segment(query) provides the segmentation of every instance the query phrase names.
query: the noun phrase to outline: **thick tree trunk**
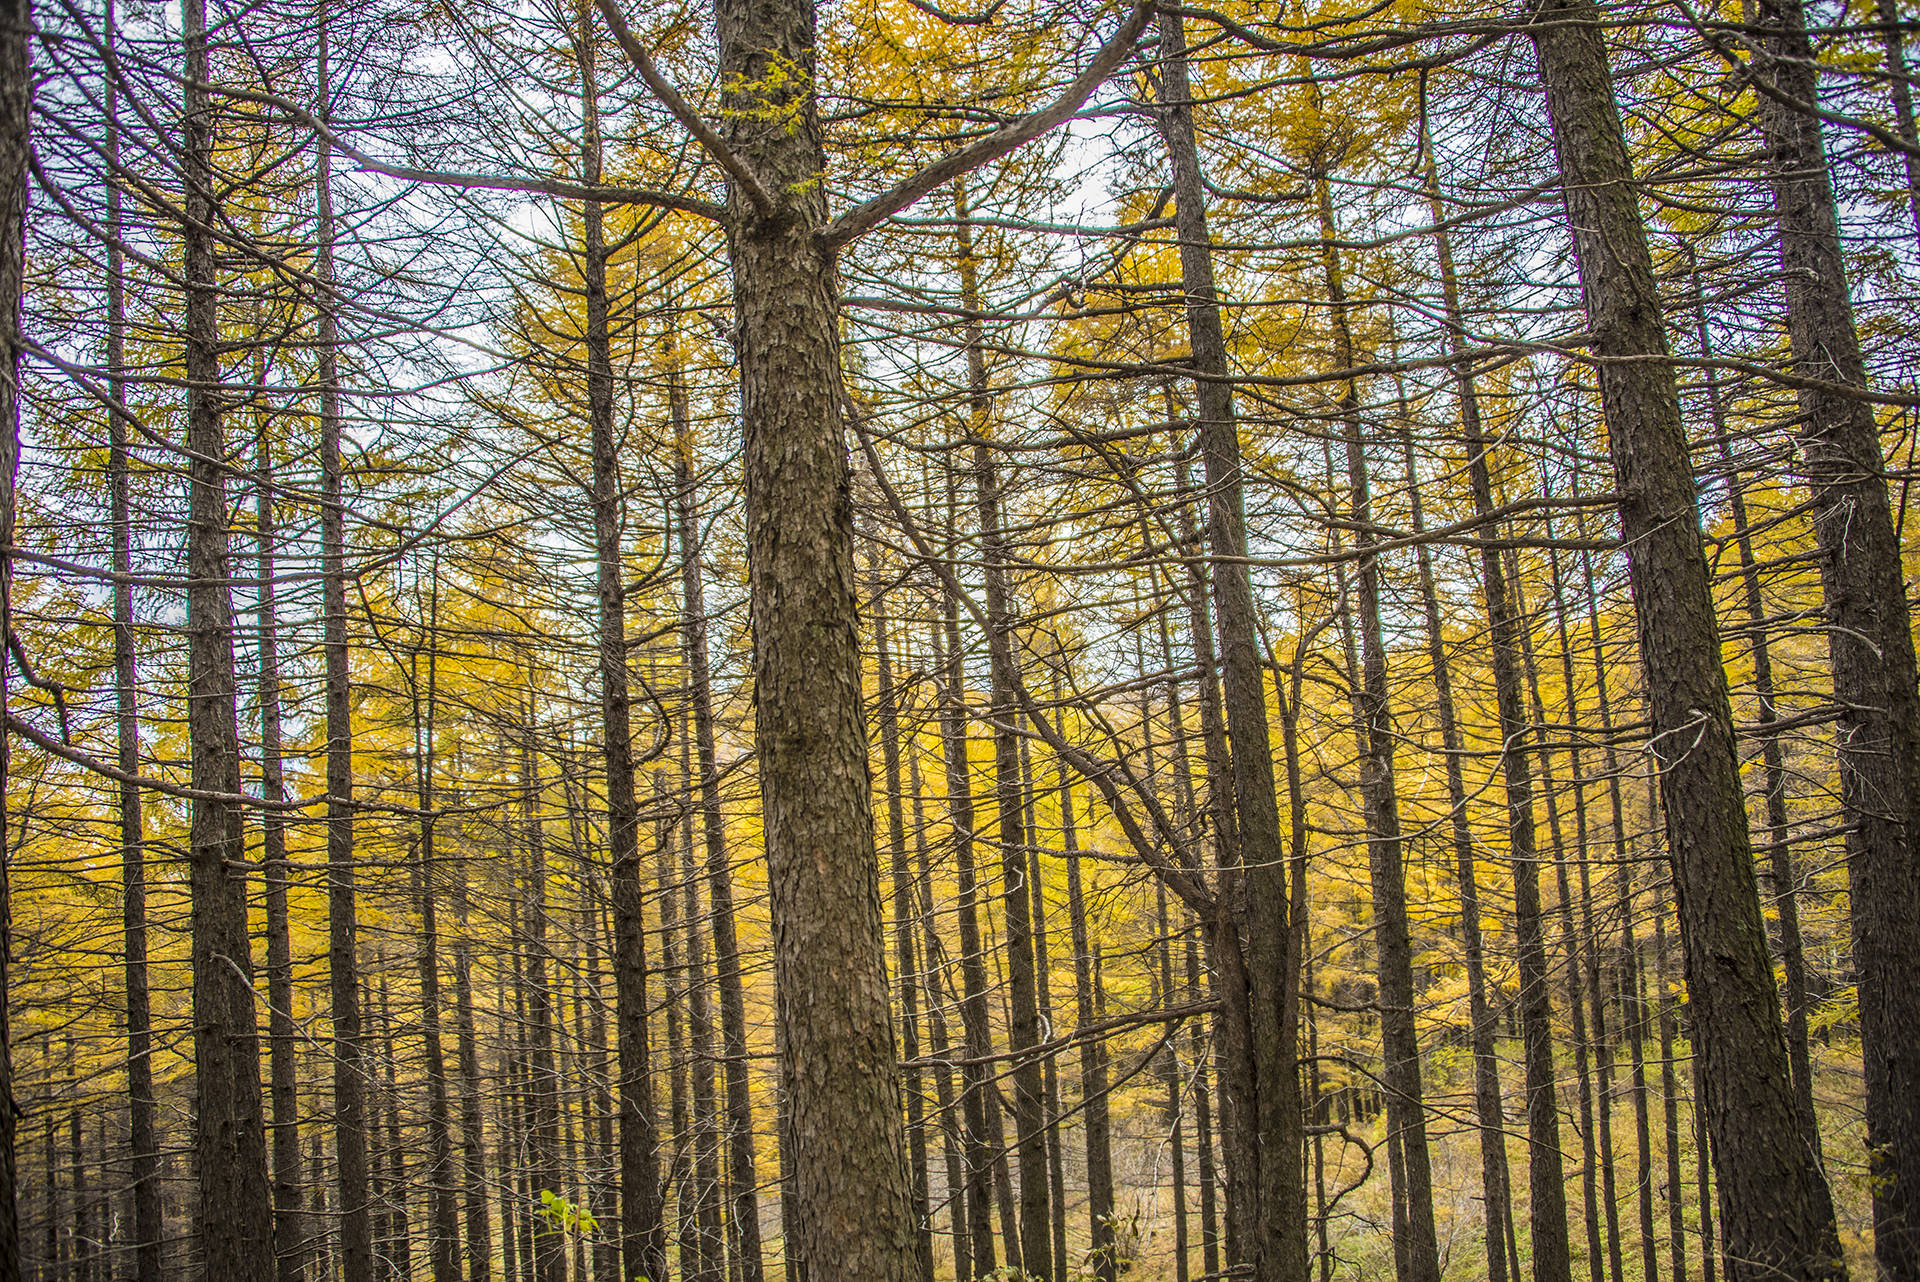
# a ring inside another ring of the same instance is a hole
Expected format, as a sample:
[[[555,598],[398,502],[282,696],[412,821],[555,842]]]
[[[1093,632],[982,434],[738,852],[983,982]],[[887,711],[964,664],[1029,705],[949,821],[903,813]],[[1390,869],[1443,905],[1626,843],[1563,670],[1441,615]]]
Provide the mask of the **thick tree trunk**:
[[[187,545],[188,721],[192,787],[203,796],[192,805],[188,868],[192,901],[193,1046],[197,1093],[195,1145],[200,1191],[195,1219],[201,1273],[210,1282],[273,1277],[273,1227],[244,881],[243,811],[231,798],[241,793],[225,459],[217,267],[214,237],[213,112],[205,0],[187,0],[182,9],[185,218],[181,229],[186,305],[187,448],[190,454]]]
[[[1817,536],[1834,694],[1841,710],[1837,731],[1842,796],[1852,825],[1847,842],[1853,957],[1857,972],[1876,1259],[1888,1277],[1920,1277],[1920,987],[1911,976],[1920,949],[1920,696],[1902,550],[1893,519],[1874,408],[1861,395],[1868,383],[1856,328],[1821,122],[1762,93],[1758,112],[1768,151],[1794,373],[1821,384],[1800,389],[1802,462],[1812,501],[1811,523]],[[1801,0],[1757,0],[1765,75],[1798,102],[1814,103],[1820,93]]]
[[[1545,86],[1567,208],[1609,432],[1629,574],[1640,625],[1642,657],[1675,873],[1690,995],[1696,1007],[1711,1139],[1718,1157],[1729,1279],[1826,1279],[1844,1277],[1831,1198],[1798,1123],[1752,863],[1730,710],[1674,377],[1597,13],[1587,0],[1546,0],[1531,32]]]
[[[758,759],[772,907],[776,984],[788,1004],[782,1074],[788,1093],[797,1240],[788,1246],[804,1265],[877,1282],[909,1282],[918,1274],[888,986],[863,713],[849,477],[841,419],[842,386],[832,253],[819,234],[826,220],[825,163],[814,85],[816,15],[813,0],[722,0],[715,13],[727,143],[777,199],[763,209],[731,182],[729,229],[739,342],[748,554],[754,636]]]

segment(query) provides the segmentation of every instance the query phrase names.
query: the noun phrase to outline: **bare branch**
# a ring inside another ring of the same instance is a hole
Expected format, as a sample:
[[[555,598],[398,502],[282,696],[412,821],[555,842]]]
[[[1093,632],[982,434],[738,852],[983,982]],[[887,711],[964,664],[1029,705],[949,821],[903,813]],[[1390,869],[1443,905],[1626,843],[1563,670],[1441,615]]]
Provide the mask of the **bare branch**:
[[[926,195],[970,171],[1009,153],[1067,121],[1130,53],[1154,11],[1154,0],[1138,0],[1122,27],[1102,46],[1086,69],[1049,105],[939,158],[888,191],[847,211],[828,225],[820,235],[830,250],[839,248]],[[603,7],[611,0],[599,0]]]

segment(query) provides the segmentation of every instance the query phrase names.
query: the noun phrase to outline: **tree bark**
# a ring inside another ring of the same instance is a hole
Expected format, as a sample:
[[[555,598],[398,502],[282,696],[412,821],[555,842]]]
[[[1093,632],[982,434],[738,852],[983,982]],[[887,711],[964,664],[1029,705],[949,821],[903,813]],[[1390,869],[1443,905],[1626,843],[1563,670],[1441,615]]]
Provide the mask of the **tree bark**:
[[[130,1226],[134,1244],[134,1282],[160,1282],[165,1232],[159,1186],[160,1164],[152,1067],[151,1007],[148,974],[147,878],[143,802],[139,786],[129,778],[120,783],[118,793],[123,892],[122,915],[127,1065]],[[111,71],[103,76],[102,94],[106,124],[107,334],[110,518],[115,574],[131,575],[130,441],[126,422],[117,408],[126,405],[126,320],[118,76]],[[125,577],[115,581],[113,593],[117,765],[126,776],[137,775],[139,767],[139,718],[132,585]],[[102,40],[110,54],[117,48],[117,7],[109,0],[104,11]],[[12,100],[0,89],[0,111],[11,110]],[[5,1097],[11,1081],[0,1075],[0,1099]],[[11,1191],[0,1187],[0,1200],[12,1206]],[[0,1242],[0,1279],[5,1277],[4,1245]],[[0,246],[9,231],[0,225]]]
[[[1642,655],[1672,852],[1690,994],[1697,1008],[1710,1137],[1718,1155],[1727,1267],[1730,1280],[1844,1278],[1831,1197],[1799,1127],[1762,922],[1736,762],[1732,721],[1673,370],[1596,10],[1585,0],[1544,0],[1531,34],[1542,73],[1587,315],[1611,445],[1622,533],[1640,629]]]
[[[729,229],[738,331],[759,770],[772,905],[776,984],[788,1005],[782,1075],[788,1092],[798,1237],[788,1248],[807,1266],[885,1282],[917,1278],[918,1258],[909,1196],[866,748],[853,560],[849,472],[843,436],[834,262],[825,238],[824,154],[814,86],[816,16],[813,0],[722,0],[715,12],[726,143],[761,182],[758,194],[729,181]],[[763,209],[754,200],[767,191],[781,193]]]
[[[1851,824],[1847,842],[1851,934],[1858,987],[1876,1259],[1888,1277],[1920,1276],[1920,985],[1912,981],[1912,963],[1920,948],[1920,696],[1901,542],[1893,518],[1874,408],[1858,394],[1867,388],[1821,123],[1764,93],[1758,99],[1775,209],[1794,373],[1822,384],[1800,389],[1802,463],[1812,502],[1810,520],[1817,539],[1835,699],[1841,707],[1837,733],[1842,796]],[[1762,73],[1798,102],[1818,101],[1816,67],[1801,0],[1757,0]]]
[[[718,991],[724,1071],[728,1228],[741,1282],[761,1282],[762,1265],[744,998],[733,899],[732,869],[728,854],[717,758],[697,492],[693,472],[693,438],[677,367],[668,372],[676,434],[678,518],[685,638],[700,791],[699,803],[714,947],[715,980]]]
[[[299,1134],[298,1091],[288,893],[291,871],[287,855],[284,812],[269,808],[262,812],[262,857],[266,926],[269,1062],[275,1255],[279,1282],[300,1282],[305,1270],[306,1227],[301,1207],[302,1170]],[[262,798],[271,805],[285,800],[275,572],[278,536],[275,506],[275,474],[270,423],[262,415],[256,445],[256,519],[258,595],[258,689]],[[126,663],[127,706],[133,704],[130,626]],[[255,380],[265,386],[264,350],[256,347]],[[136,797],[133,824],[140,823],[136,786],[123,782],[123,791]],[[121,768],[133,774],[136,763],[129,749]]]
[[[184,219],[181,230],[185,292],[189,514],[187,536],[188,727],[192,786],[202,796],[193,803],[189,841],[189,877],[192,906],[193,1046],[197,1093],[195,1145],[199,1196],[195,1219],[200,1270],[208,1282],[270,1278],[274,1272],[273,1227],[244,881],[243,811],[225,798],[241,793],[228,521],[216,248],[211,228],[215,218],[214,125],[205,0],[186,0],[182,10]]]
[[[369,1184],[365,1068],[358,960],[354,840],[351,675],[346,613],[345,525],[334,250],[336,237],[331,182],[331,147],[323,141],[318,146],[314,182],[316,217],[315,273],[320,425],[323,650],[325,655],[326,815],[329,986],[333,1035],[334,1125],[340,1193],[340,1232],[345,1282],[372,1282],[374,1265]],[[323,11],[319,21],[316,67],[316,116],[325,121],[331,113],[328,15]]]
[[[912,860],[905,829],[900,734],[900,695],[893,664],[884,592],[875,595],[872,608],[888,829],[896,975],[901,994],[901,1052],[909,1066],[919,1058],[919,988],[922,981],[917,968],[913,924],[916,916]],[[903,1091],[905,1098],[911,1208],[917,1228],[917,1245],[921,1282],[932,1282],[934,1267],[932,1226],[928,1216],[928,1176],[923,1093],[920,1068],[904,1069]]]
[[[659,1142],[647,1037],[647,967],[625,625],[625,589],[621,549],[622,501],[615,432],[604,213],[599,201],[582,202],[583,244],[582,271],[587,310],[586,341],[596,579],[601,736],[606,782],[610,896],[614,926],[613,969],[619,1114],[620,1236],[624,1274],[662,1279],[666,1269],[664,1210],[659,1171]],[[582,177],[589,185],[600,182],[602,157],[591,39],[580,40],[584,92]]]
[[[1162,87],[1158,123],[1167,147],[1173,183],[1189,344],[1196,377],[1197,426],[1208,496],[1207,542],[1222,664],[1225,731],[1229,746],[1237,847],[1222,853],[1221,919],[1214,926],[1229,1028],[1223,1058],[1242,1060],[1222,1081],[1230,1148],[1228,1176],[1237,1207],[1229,1257],[1251,1268],[1255,1282],[1299,1278],[1306,1269],[1306,1216],[1302,1155],[1304,1141],[1296,1060],[1298,1035],[1290,922],[1255,611],[1247,558],[1241,457],[1205,209],[1205,186],[1197,148],[1182,19],[1168,11],[1160,16]]]
[[[1009,1000],[1008,1050],[1016,1056],[1039,1042],[1039,1021],[1019,740],[1013,724],[1019,710],[1015,691],[1019,681],[1013,647],[1011,605],[1004,566],[1008,554],[1000,524],[1000,486],[992,444],[991,401],[980,322],[970,318],[965,324],[976,505],[984,586],[990,698],[988,717],[992,726],[998,844],[1001,852],[1005,958]],[[1013,1120],[1020,1182],[1019,1213],[1020,1256],[1024,1276],[1049,1282],[1051,1254],[1043,1070],[1037,1058],[1028,1055],[1013,1062]],[[981,307],[964,186],[954,185],[962,308],[971,318]]]

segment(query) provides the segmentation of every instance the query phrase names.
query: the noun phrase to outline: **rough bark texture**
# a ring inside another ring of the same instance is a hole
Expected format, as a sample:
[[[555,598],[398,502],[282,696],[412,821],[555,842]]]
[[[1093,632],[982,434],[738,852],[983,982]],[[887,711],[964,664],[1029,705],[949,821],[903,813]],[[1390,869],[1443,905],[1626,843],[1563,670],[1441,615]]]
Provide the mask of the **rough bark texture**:
[[[210,1282],[273,1277],[273,1227],[244,881],[242,808],[222,799],[241,793],[225,460],[215,246],[211,230],[214,215],[213,128],[205,0],[188,0],[183,7],[185,220],[182,231],[186,313],[187,447],[190,452],[187,545],[188,726],[192,787],[204,796],[192,805],[188,871],[192,906],[193,1042],[197,1092],[195,1140],[199,1190],[195,1217],[201,1274]]]
[[[1911,972],[1920,951],[1920,867],[1914,862],[1920,831],[1920,694],[1899,538],[1894,526],[1874,407],[1845,389],[1865,391],[1867,380],[1854,319],[1833,191],[1819,120],[1762,94],[1758,111],[1767,144],[1794,372],[1823,385],[1800,389],[1802,465],[1812,500],[1811,521],[1817,538],[1835,698],[1841,710],[1837,733],[1843,799],[1852,825],[1847,842],[1853,956],[1858,985],[1876,1257],[1888,1277],[1920,1277],[1920,989]],[[1766,73],[1791,99],[1813,103],[1819,92],[1802,0],[1757,0]]]
[[[1831,1199],[1797,1119],[1737,771],[1734,733],[1674,376],[1597,13],[1585,0],[1548,0],[1531,32],[1545,88],[1566,203],[1605,413],[1652,722],[1652,747],[1659,760],[1690,995],[1695,1008],[1709,1133],[1717,1156],[1728,1275],[1731,1280],[1844,1278]]]
[[[909,1282],[918,1276],[888,986],[863,713],[848,464],[843,436],[834,264],[818,233],[825,224],[824,157],[814,95],[815,17],[812,0],[722,0],[715,13],[728,144],[777,199],[763,211],[732,181],[729,226],[738,332],[759,764],[775,945],[775,978],[787,1010],[783,1064],[795,1190],[793,1255],[809,1270],[883,1282]]]

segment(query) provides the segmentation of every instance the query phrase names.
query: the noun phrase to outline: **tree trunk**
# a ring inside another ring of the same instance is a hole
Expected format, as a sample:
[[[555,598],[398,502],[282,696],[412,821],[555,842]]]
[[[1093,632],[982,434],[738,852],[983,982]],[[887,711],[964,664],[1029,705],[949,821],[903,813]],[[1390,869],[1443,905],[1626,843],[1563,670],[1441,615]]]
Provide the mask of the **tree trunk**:
[[[946,603],[946,643],[943,648],[936,637],[936,666],[942,670],[942,733],[946,771],[947,799],[955,865],[955,913],[960,937],[962,990],[960,1008],[966,1057],[961,1069],[967,1164],[967,1209],[973,1277],[994,1271],[996,1254],[992,1222],[992,1178],[1001,1143],[996,1098],[985,1059],[992,1053],[986,993],[987,981],[978,920],[978,890],[973,843],[975,824],[968,764],[964,686],[956,603],[948,596]]]
[[[1347,375],[1340,400],[1352,520],[1355,524],[1362,681],[1357,697],[1362,726],[1361,784],[1366,817],[1389,1130],[1400,1151],[1390,1168],[1405,1217],[1405,1235],[1396,1234],[1404,1263],[1399,1282],[1439,1282],[1439,1260],[1415,1018],[1411,943],[1406,902],[1404,859],[1393,757],[1395,743],[1381,615],[1378,559],[1372,553],[1370,481],[1356,382]],[[1348,299],[1339,258],[1329,176],[1323,172],[1315,176],[1325,281],[1332,313],[1336,362],[1342,371],[1355,364]],[[1531,838],[1531,803],[1527,803],[1527,839]]]
[[[875,596],[872,608],[888,827],[896,976],[901,995],[902,1058],[911,1066],[919,1057],[919,978],[914,940],[915,900],[911,857],[906,838],[900,742],[900,694],[893,667],[884,593]],[[923,1094],[920,1068],[906,1067],[902,1089],[905,1097],[911,1208],[916,1224],[920,1282],[932,1282],[934,1268],[932,1226],[928,1216],[928,1177]]]
[[[1734,466],[1717,372],[1710,367],[1703,370],[1712,435],[1717,438],[1740,567],[1742,594],[1749,630],[1748,640],[1762,759],[1768,866],[1777,917],[1779,948],[1785,981],[1788,1053],[1802,1128],[1818,1149],[1819,1133],[1813,1098],[1805,959],[1798,907],[1798,877],[1795,871],[1788,812],[1788,778],[1779,734],[1772,729],[1779,719],[1762,578],[1756,558],[1743,483]],[[1703,359],[1711,357],[1711,343],[1697,265],[1690,261],[1698,345]]]
[[[125,778],[118,787],[123,893],[122,915],[127,1063],[130,1228],[134,1243],[134,1282],[161,1282],[165,1230],[160,1197],[148,966],[147,880],[143,801],[139,786]],[[126,403],[126,326],[118,75],[107,72],[102,88],[106,124],[107,334],[110,517],[115,574],[131,575],[130,440],[122,408]],[[113,590],[117,766],[127,776],[137,775],[139,767],[139,713],[131,583],[120,577]],[[116,6],[109,0],[104,11],[102,40],[110,53],[117,44]],[[6,1277],[5,1229],[0,1226],[0,1278]],[[0,227],[0,246],[11,245],[12,222]],[[0,89],[0,111],[11,110],[13,99]],[[16,308],[10,293],[0,303],[10,318]],[[11,1188],[0,1187],[0,1200],[12,1207]],[[0,1098],[10,1087],[10,1078],[0,1075]],[[0,58],[13,56],[10,38]],[[10,1133],[10,1123],[0,1123],[0,1137]],[[0,1161],[10,1161],[10,1143]],[[283,1273],[281,1282],[298,1282]]]
[[[188,721],[192,787],[202,796],[192,804],[189,869],[192,910],[193,1044],[197,1098],[195,1113],[199,1200],[195,1218],[201,1274],[211,1282],[269,1278],[274,1274],[273,1227],[244,881],[243,810],[229,798],[241,793],[228,521],[216,248],[211,80],[205,0],[187,0],[183,7],[183,176],[186,190],[181,233],[186,304],[187,449],[190,453],[187,545]]]
[[[538,687],[531,663],[527,675],[528,698],[520,755],[526,880],[519,910],[526,957],[522,988],[527,1006],[528,1172],[534,1198],[549,1192],[558,1197],[564,1192],[559,1165],[559,1105],[554,1044],[554,996],[549,975],[547,860],[542,803],[542,781],[534,740],[539,727],[532,694]],[[559,1225],[543,1218],[533,1225],[533,1271],[536,1282],[566,1282],[565,1238]]]
[[[606,782],[610,896],[614,924],[613,969],[619,1112],[620,1236],[624,1274],[665,1278],[666,1246],[658,1151],[659,1144],[647,1038],[647,965],[632,744],[621,537],[622,500],[615,435],[604,214],[598,201],[581,203],[585,248],[581,264],[587,309],[586,340],[596,578],[601,733]],[[591,39],[581,39],[584,104],[583,182],[600,182],[601,144]]]
[[[345,524],[334,254],[335,233],[331,183],[331,147],[323,141],[318,148],[314,184],[317,218],[315,262],[320,428],[323,649],[325,654],[326,822],[329,981],[333,1035],[334,1125],[340,1193],[340,1229],[345,1282],[372,1282],[374,1265],[369,1186],[365,1067],[357,945],[357,918],[354,855],[351,672],[346,620]],[[324,121],[331,113],[328,16],[323,12],[318,23],[316,114]]]
[[[803,1263],[878,1282],[907,1282],[917,1276],[918,1258],[909,1196],[867,762],[854,574],[849,472],[843,437],[833,252],[818,234],[826,222],[825,163],[814,83],[814,0],[722,0],[716,12],[725,132],[736,155],[778,198],[763,209],[731,182],[729,230],[738,331],[759,770],[772,907],[776,985],[788,1002],[782,1073],[789,1097],[798,1240],[788,1247]]]
[[[1640,627],[1643,665],[1669,828],[1690,994],[1696,1006],[1711,1139],[1718,1157],[1729,1279],[1824,1279],[1844,1277],[1831,1198],[1798,1124],[1757,890],[1736,763],[1733,728],[1674,377],[1597,13],[1588,0],[1545,0],[1531,33],[1545,87],[1568,213],[1610,437],[1623,539]]]
[[[305,1270],[306,1226],[301,1210],[301,1157],[299,1132],[298,1089],[288,894],[291,870],[287,855],[284,812],[268,808],[262,812],[262,854],[267,960],[269,1062],[275,1254],[278,1282],[300,1282]],[[262,798],[269,806],[285,801],[275,576],[277,540],[274,464],[270,425],[262,416],[256,445],[256,535],[258,543],[258,695]],[[125,661],[127,706],[133,705],[130,627]],[[256,348],[255,380],[265,386],[264,348]],[[124,782],[122,791],[135,797],[132,823],[139,825],[137,788]],[[130,745],[121,768],[133,774],[136,764]]]
[[[1080,1046],[1080,1078],[1087,1178],[1090,1264],[1096,1282],[1115,1282],[1120,1272],[1115,1256],[1114,1201],[1106,1048],[1103,1039],[1088,1036]],[[1059,762],[1057,781],[1063,848],[1067,865],[1068,910],[1075,965],[1076,1018],[1079,1029],[1087,1029],[1096,1019],[1093,952],[1088,925],[1071,776],[1067,762]],[[1059,728],[1062,738],[1067,734],[1059,674],[1054,679],[1054,702],[1060,707]]]
[[[968,319],[964,328],[968,363],[973,463],[984,588],[994,766],[1010,1018],[1008,1025],[1009,1051],[1017,1057],[1040,1040],[1019,740],[1013,725],[1019,709],[1015,692],[1019,679],[1013,648],[1011,605],[1004,568],[1008,553],[1000,526],[1000,487],[992,445],[991,400],[979,321]],[[1028,1055],[1013,1061],[1013,1120],[1020,1181],[1019,1228],[1020,1254],[1024,1276],[1049,1282],[1051,1253],[1043,1071],[1038,1059]],[[964,187],[954,185],[962,308],[975,315],[981,308]]]
[[[677,478],[678,518],[688,670],[699,775],[700,803],[720,1013],[726,1107],[725,1132],[728,1155],[726,1202],[730,1212],[728,1224],[740,1282],[761,1282],[762,1263],[745,1011],[733,896],[732,871],[727,849],[715,736],[697,492],[692,469],[693,440],[677,366],[669,371],[669,391],[674,404],[677,458],[685,469]]]
[[[454,858],[452,897],[455,919],[453,954],[457,1056],[460,1081],[460,1116],[466,1252],[472,1282],[488,1282],[492,1271],[493,1245],[489,1201],[491,1194],[487,1171],[472,975],[468,857],[465,843],[456,843],[457,853]]]
[[[1205,212],[1204,180],[1199,163],[1182,19],[1170,11],[1161,15],[1162,97],[1158,123],[1166,143],[1173,181],[1188,335],[1196,377],[1197,426],[1208,496],[1207,538],[1222,663],[1225,728],[1230,747],[1237,848],[1223,855],[1215,956],[1223,971],[1230,1047],[1222,1058],[1241,1058],[1245,1066],[1222,1081],[1231,1145],[1240,1152],[1229,1163],[1229,1181],[1239,1184],[1230,1259],[1251,1266],[1254,1282],[1296,1278],[1304,1273],[1306,1255],[1303,1132],[1296,1060],[1297,1028],[1285,866],[1280,836],[1254,600],[1248,571],[1241,456]],[[1235,922],[1235,900],[1245,895]]]
[[[1858,987],[1876,1259],[1888,1277],[1920,1276],[1920,985],[1912,981],[1912,963],[1920,949],[1920,692],[1899,533],[1894,527],[1875,411],[1863,397],[1867,378],[1854,320],[1834,194],[1819,120],[1761,93],[1758,112],[1767,147],[1795,374],[1823,384],[1800,389],[1802,462],[1813,506],[1809,519],[1817,538],[1835,698],[1842,796],[1852,826],[1847,839],[1851,934]],[[1800,103],[1818,101],[1816,66],[1801,0],[1757,0],[1765,76]]]
[[[412,699],[417,804],[420,811],[417,870],[417,909],[420,923],[416,962],[419,979],[428,1102],[429,1155],[427,1171],[429,1256],[434,1282],[460,1282],[460,1241],[453,1178],[450,1100],[444,1053],[439,963],[438,890],[436,885],[435,758],[435,723],[438,689],[438,557],[432,564],[423,634],[428,652],[424,695],[418,681],[416,648],[409,686]]]
[[[1512,1214],[1510,1181],[1505,1148],[1505,1121],[1494,1041],[1495,1023],[1487,1001],[1477,862],[1470,829],[1461,759],[1463,750],[1430,551],[1424,543],[1417,548],[1417,566],[1447,782],[1451,833],[1460,906],[1461,939],[1469,1005],[1469,1039],[1474,1060],[1474,1102],[1479,1131],[1485,1245],[1489,1282],[1507,1282],[1506,1226]],[[1410,430],[1404,435],[1413,532],[1422,533],[1424,520]],[[1451,253],[1441,228],[1443,288],[1449,301],[1458,298],[1451,285]],[[1428,183],[1437,228],[1443,222],[1432,163],[1429,158]],[[1462,404],[1475,393],[1463,365],[1457,367]],[[1458,324],[1457,303],[1449,302],[1449,321]],[[1519,1261],[1510,1262],[1517,1278]]]

